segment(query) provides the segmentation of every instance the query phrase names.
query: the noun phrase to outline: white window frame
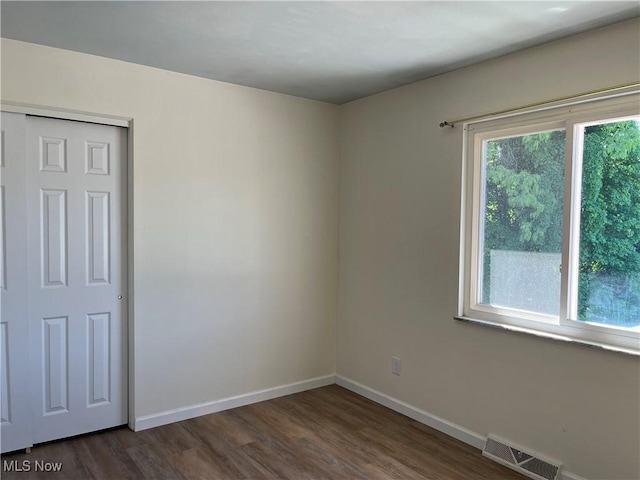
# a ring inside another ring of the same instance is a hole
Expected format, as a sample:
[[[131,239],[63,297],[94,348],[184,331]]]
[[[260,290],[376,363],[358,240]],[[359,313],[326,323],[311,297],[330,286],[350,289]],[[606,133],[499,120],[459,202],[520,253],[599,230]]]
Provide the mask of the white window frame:
[[[495,119],[484,119],[464,124],[464,130],[461,229],[461,248],[460,289],[458,311],[459,318],[568,341],[574,341],[640,355],[640,328],[623,329],[570,319],[570,312],[576,310],[577,300],[577,288],[582,160],[582,133],[585,126],[611,121],[618,121],[640,116],[640,92],[633,92],[611,98],[598,98],[572,105],[562,106]],[[560,291],[560,309],[558,317],[508,308],[480,304],[480,274],[482,270],[482,237],[484,218],[484,187],[483,144],[485,140],[559,129],[566,130],[566,146],[563,224],[562,263]]]

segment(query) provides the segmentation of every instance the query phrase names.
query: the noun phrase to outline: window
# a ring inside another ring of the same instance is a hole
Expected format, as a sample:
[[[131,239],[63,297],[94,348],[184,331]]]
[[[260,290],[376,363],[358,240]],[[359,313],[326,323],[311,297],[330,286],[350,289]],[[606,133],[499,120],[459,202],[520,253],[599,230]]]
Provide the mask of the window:
[[[466,135],[462,236],[463,250],[460,315],[467,318],[634,352],[640,352],[640,98],[634,94],[465,125]]]

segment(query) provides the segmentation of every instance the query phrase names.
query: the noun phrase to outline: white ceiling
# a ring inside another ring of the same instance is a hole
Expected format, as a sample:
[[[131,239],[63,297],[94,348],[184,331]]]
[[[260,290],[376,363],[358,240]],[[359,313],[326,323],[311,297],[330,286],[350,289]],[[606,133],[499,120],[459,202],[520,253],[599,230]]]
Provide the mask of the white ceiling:
[[[318,1],[240,1],[230,2],[208,1],[91,1],[77,2],[55,1],[1,1],[1,36],[9,38],[103,56],[232,83],[339,104],[423,79],[493,57],[634,17],[640,15],[640,2],[636,1],[537,1],[372,1],[350,2]]]

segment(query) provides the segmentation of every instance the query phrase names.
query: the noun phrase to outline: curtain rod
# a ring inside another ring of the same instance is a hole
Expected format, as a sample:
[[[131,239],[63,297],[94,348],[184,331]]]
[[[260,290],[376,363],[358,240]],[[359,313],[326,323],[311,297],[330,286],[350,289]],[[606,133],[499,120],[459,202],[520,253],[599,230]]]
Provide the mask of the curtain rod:
[[[488,117],[512,113],[516,113],[525,110],[538,107],[543,107],[564,101],[578,99],[598,94],[610,93],[634,87],[640,87],[640,82],[633,82],[631,83],[604,89],[595,90],[575,95],[562,97],[547,101],[529,104],[524,106],[494,112],[482,115],[458,119],[451,121],[444,121],[439,124],[440,128],[449,127],[453,127],[457,124]]]

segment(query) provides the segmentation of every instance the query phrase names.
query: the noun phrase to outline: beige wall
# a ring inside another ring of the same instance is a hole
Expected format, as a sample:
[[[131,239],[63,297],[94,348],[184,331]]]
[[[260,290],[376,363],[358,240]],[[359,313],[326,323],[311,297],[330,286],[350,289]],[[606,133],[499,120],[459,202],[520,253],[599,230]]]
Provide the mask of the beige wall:
[[[341,109],[340,223],[340,314],[338,324],[337,373],[483,435],[494,433],[564,462],[568,471],[594,479],[640,479],[640,360],[632,357],[453,321],[457,306],[462,142],[462,128],[439,129],[439,121],[480,114],[595,89],[640,80],[640,30],[637,20],[508,56],[348,104]],[[392,355],[402,358],[402,376],[390,373]]]
[[[135,417],[148,415],[335,373],[335,322],[337,314],[337,107],[326,104],[202,79],[113,60],[2,39],[2,100],[134,118],[133,175],[135,326]]]

